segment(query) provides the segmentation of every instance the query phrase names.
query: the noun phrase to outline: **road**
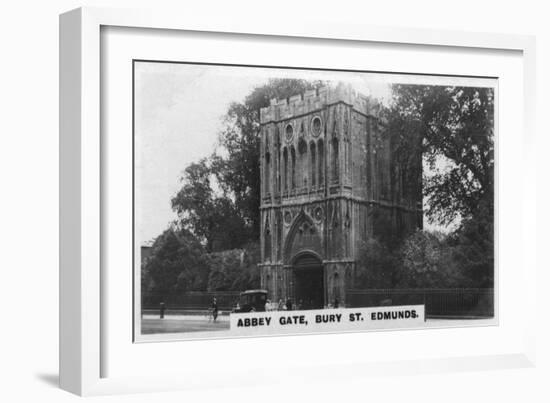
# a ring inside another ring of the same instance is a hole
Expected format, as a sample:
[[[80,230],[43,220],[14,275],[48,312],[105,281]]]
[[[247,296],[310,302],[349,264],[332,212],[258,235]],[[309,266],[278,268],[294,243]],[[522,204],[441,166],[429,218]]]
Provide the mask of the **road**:
[[[219,316],[215,322],[205,316],[195,315],[171,315],[161,319],[156,315],[144,315],[142,319],[142,334],[176,333],[187,332],[212,331],[218,331],[229,330],[230,325],[229,320],[229,316]]]
[[[164,319],[160,319],[158,315],[145,314],[142,318],[142,334],[146,335],[151,334],[184,333],[210,331],[222,331],[230,329],[229,315],[220,315],[215,322],[210,318],[205,315],[167,315]],[[426,321],[427,328],[432,327],[452,327],[469,325],[474,326],[478,324],[475,322],[486,320],[491,318],[431,318]]]

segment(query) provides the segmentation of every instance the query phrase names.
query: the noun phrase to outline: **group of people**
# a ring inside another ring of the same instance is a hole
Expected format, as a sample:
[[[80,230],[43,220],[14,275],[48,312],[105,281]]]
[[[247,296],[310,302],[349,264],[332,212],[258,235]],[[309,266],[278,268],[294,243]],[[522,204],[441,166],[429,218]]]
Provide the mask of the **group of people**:
[[[272,303],[269,299],[266,300],[265,307],[265,311],[286,311],[307,309],[313,307],[313,301],[310,301],[309,305],[304,305],[304,301],[300,299],[296,305],[293,305],[292,299],[288,298],[284,300],[280,298],[277,304]],[[335,298],[333,305],[329,303],[325,308],[339,308],[340,304],[338,298]]]
[[[279,298],[279,302],[276,304],[271,301],[272,300],[267,299],[265,303],[265,311],[287,311],[307,309],[313,305],[311,300],[309,305],[304,305],[303,300],[299,300],[296,305],[293,304],[292,299],[288,298],[284,300]],[[218,304],[216,297],[213,297],[208,316],[210,321],[210,319],[216,322],[219,313]],[[338,308],[340,304],[338,298],[335,299],[333,304],[329,304],[324,308]],[[162,304],[161,311],[161,319],[164,315],[164,304]],[[254,308],[251,309],[254,311]]]
[[[278,303],[275,303],[268,299],[266,300],[265,307],[265,311],[289,311],[296,307],[294,307],[291,299],[289,298],[285,300],[281,299],[280,299]]]

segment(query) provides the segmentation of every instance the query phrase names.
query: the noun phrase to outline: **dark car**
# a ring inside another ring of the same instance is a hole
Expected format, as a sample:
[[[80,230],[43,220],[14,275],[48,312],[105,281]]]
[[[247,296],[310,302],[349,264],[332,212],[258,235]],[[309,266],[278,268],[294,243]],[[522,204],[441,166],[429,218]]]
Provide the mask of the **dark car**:
[[[267,291],[258,289],[256,290],[248,290],[240,293],[239,300],[235,307],[233,309],[233,313],[243,313],[255,311],[256,312],[261,312],[265,311],[265,307],[267,299]]]

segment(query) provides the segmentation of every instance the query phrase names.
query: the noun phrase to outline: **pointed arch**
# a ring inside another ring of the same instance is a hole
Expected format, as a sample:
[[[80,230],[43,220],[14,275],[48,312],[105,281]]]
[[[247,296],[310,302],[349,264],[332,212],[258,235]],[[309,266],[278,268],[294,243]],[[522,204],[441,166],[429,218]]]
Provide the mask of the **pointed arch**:
[[[286,237],[283,250],[284,252],[283,256],[284,262],[288,264],[291,261],[292,257],[304,251],[308,251],[315,252],[317,255],[322,256],[322,242],[321,235],[312,218],[303,210],[295,217],[295,218]]]

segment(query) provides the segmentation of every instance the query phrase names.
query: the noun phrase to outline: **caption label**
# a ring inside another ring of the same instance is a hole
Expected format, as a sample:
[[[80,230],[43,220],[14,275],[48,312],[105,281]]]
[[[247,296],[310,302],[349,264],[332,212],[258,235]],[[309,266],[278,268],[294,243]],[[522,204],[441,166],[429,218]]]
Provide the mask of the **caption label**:
[[[340,330],[345,331],[421,327],[424,323],[424,305],[377,307],[367,308],[348,308],[300,311],[279,311],[230,314],[230,328],[232,332],[243,334],[271,334],[320,332],[327,331],[331,332]]]

